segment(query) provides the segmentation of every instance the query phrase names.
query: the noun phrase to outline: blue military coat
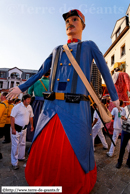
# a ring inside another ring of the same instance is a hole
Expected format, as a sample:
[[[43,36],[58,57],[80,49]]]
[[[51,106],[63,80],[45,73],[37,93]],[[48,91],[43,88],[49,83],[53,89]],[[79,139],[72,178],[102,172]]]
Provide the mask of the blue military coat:
[[[59,117],[64,129],[66,134],[77,157],[82,167],[86,173],[93,169],[95,165],[93,149],[91,130],[92,130],[91,123],[91,118],[90,101],[80,101],[80,103],[68,103],[63,100],[56,100],[52,101],[46,100],[45,101],[42,112],[38,123],[35,132],[33,142],[40,132],[49,121],[57,113]],[[93,41],[84,41],[81,47],[80,66],[88,80],[90,81],[90,73],[92,61],[94,59],[104,79],[111,97],[113,101],[117,100],[118,96],[111,77],[110,73],[103,56],[96,45]],[[73,73],[74,69],[65,53],[61,47],[58,63],[54,86],[54,92],[65,93],[71,93],[71,88]],[[37,74],[33,76],[23,84],[18,87],[23,91],[24,91],[40,78],[50,69],[53,64],[55,58],[56,52],[55,48],[52,53],[45,61],[42,66],[42,68]],[[88,92],[85,87],[80,78],[78,77],[77,83],[77,87],[76,94],[83,94],[87,96]],[[76,55],[77,43],[72,43],[68,45],[71,50],[72,48],[72,53],[75,58]],[[53,68],[51,68],[50,82],[51,84],[51,79]],[[65,87],[60,87],[63,83]]]

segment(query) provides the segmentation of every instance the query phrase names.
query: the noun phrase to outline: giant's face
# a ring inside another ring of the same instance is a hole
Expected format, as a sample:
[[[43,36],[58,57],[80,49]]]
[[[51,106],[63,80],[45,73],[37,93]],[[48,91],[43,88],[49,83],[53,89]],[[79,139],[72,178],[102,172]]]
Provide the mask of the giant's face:
[[[75,35],[82,34],[83,26],[83,25],[80,18],[77,16],[69,16],[71,17],[67,18],[65,22],[66,22],[66,32],[67,36],[71,35]]]

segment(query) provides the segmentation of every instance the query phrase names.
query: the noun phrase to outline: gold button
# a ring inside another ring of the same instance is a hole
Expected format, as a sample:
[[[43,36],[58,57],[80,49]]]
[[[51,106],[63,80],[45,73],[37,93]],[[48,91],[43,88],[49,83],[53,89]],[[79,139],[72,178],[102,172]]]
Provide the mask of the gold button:
[[[61,66],[64,64],[60,63]]]
[[[67,79],[67,81],[70,81],[70,79]]]
[[[92,135],[91,133],[90,135]]]
[[[67,64],[70,66],[71,66],[71,63]]]
[[[62,51],[65,52],[65,50]]]
[[[61,80],[59,79],[58,77],[57,81]]]
[[[70,49],[71,53],[73,50],[74,49]]]

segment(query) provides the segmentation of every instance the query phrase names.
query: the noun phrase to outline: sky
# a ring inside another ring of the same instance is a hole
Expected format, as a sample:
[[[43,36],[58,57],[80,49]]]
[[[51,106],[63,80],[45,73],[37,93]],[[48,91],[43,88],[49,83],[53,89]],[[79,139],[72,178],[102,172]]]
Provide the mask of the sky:
[[[65,29],[65,23],[62,17],[62,14],[67,12],[72,9],[78,9],[84,14],[85,18],[86,27],[83,32],[82,39],[83,41],[88,40],[93,40],[97,45],[103,54],[104,54],[111,44],[111,35],[117,20],[125,16],[129,4],[128,0],[89,0],[82,0],[78,1],[74,0],[59,0],[55,1],[49,0],[0,0],[0,68],[10,68],[17,67],[21,69],[33,69],[38,70],[43,62],[49,55],[55,47],[59,45],[66,44],[67,40]]]

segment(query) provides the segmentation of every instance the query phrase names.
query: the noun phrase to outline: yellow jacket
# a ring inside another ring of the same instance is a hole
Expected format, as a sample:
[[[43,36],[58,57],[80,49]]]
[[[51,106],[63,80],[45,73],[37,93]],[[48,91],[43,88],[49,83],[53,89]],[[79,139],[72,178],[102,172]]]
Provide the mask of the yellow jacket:
[[[14,106],[13,104],[9,104],[7,114],[6,124],[10,124],[11,123],[10,118],[11,111]]]
[[[0,102],[0,127],[4,127],[6,123],[7,116],[8,108],[9,104],[8,106],[8,100],[4,100],[6,101]]]

